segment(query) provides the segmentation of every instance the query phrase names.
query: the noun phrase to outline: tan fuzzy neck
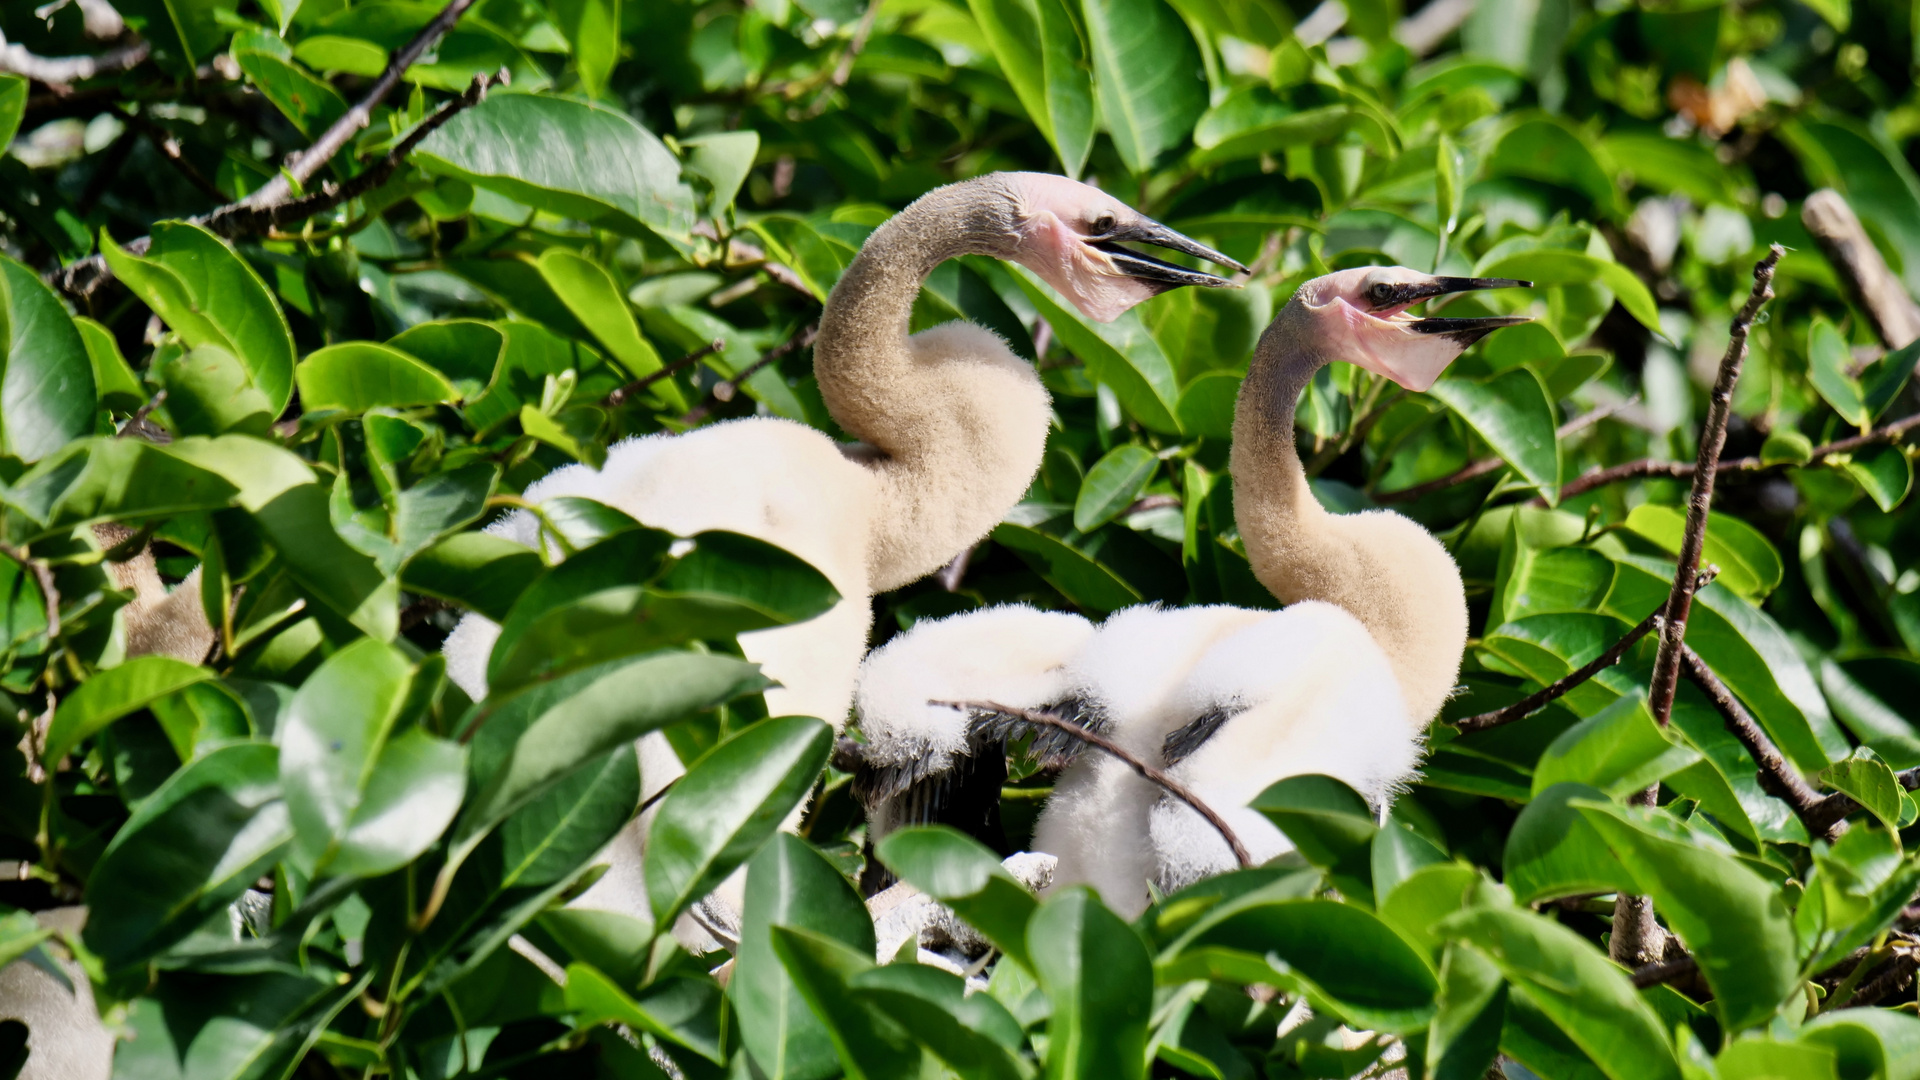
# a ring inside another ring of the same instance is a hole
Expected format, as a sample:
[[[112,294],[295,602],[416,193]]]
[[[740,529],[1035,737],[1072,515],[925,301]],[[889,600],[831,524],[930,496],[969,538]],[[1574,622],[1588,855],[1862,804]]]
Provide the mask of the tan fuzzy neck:
[[[966,253],[1008,256],[1017,240],[1018,199],[1001,178],[990,175],[930,192],[875,231],[828,298],[815,348],[815,371],[824,401],[837,424],[863,442],[848,455],[870,469],[877,482],[877,504],[868,555],[873,589],[880,592],[925,577],[984,536],[1025,493],[1041,462],[1051,403],[1033,370],[987,330],[959,322],[908,336],[911,309],[927,276],[942,261]]]
[[[1314,599],[1338,605],[1356,616],[1386,653],[1398,677],[1412,719],[1424,728],[1454,688],[1467,635],[1467,612],[1459,569],[1444,547],[1421,526],[1389,510],[1330,515],[1313,497],[1295,446],[1294,419],[1298,398],[1316,370],[1333,358],[1319,352],[1304,308],[1291,301],[1262,337],[1237,402],[1231,456],[1235,517],[1256,577],[1284,604]]]

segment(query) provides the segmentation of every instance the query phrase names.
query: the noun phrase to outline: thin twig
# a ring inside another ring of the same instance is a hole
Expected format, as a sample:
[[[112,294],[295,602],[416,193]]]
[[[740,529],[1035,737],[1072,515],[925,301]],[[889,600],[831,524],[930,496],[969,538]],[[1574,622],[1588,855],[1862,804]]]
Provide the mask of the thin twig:
[[[1897,955],[1885,968],[1884,972],[1860,986],[1849,1002],[1857,1007],[1871,1006],[1891,994],[1901,991],[1912,981],[1916,970],[1920,970],[1920,962],[1911,953],[1902,953]]]
[[[1810,194],[1803,204],[1801,220],[1836,272],[1847,292],[1864,310],[1883,343],[1890,349],[1899,349],[1920,338],[1920,310],[1874,246],[1859,219],[1843,197],[1831,189],[1823,189]]]
[[[32,558],[25,549],[0,541],[0,554],[14,561],[33,574],[43,595],[47,627],[45,635],[49,642],[58,637],[61,630],[59,611],[60,599],[51,570],[44,561]]]
[[[1736,736],[1756,764],[1762,789],[1787,803],[1806,826],[1810,835],[1834,839],[1832,823],[1817,824],[1814,813],[1822,801],[1818,792],[1798,774],[1747,710],[1692,649],[1682,644],[1679,656],[1685,673],[1707,697],[1721,715],[1728,731]]]
[[[1406,488],[1384,493],[1375,494],[1373,498],[1376,503],[1385,504],[1413,501],[1433,492],[1461,484],[1505,466],[1506,461],[1496,455],[1474,461],[1452,474]],[[1629,400],[1596,409],[1566,422],[1556,432],[1556,437],[1563,439],[1610,416],[1636,399]]]
[[[453,0],[394,57],[367,93],[312,144],[263,187],[239,201],[186,220],[230,237],[331,209],[384,181],[417,141],[452,115],[445,105],[426,120],[382,162],[345,185],[302,198],[294,199],[292,182],[305,183],[371,121],[372,112],[396,86],[407,69],[452,26],[476,0]],[[52,275],[53,284],[72,294],[85,297],[112,275],[102,256],[94,255],[75,262]],[[140,237],[124,245],[128,253],[143,254],[150,246],[150,237]],[[456,102],[465,102],[476,93],[484,94],[483,76]],[[363,177],[379,171],[377,179],[362,184]]]
[[[1649,615],[1593,660],[1559,680],[1503,708],[1463,718],[1452,724],[1463,735],[1496,727],[1522,719],[1569,692],[1615,664],[1639,641],[1658,625],[1665,606]],[[1697,574],[1694,587],[1696,592],[1711,582],[1718,571],[1712,567],[1706,567]]]
[[[1674,959],[1647,964],[1636,969],[1630,974],[1634,985],[1638,989],[1646,989],[1689,976],[1699,970],[1697,960],[1689,954]]]
[[[708,397],[679,419],[680,424],[691,426],[702,422],[711,411],[712,401],[729,402],[741,386],[750,378],[768,365],[793,352],[812,345],[817,335],[818,322],[808,324],[781,344],[773,348],[732,378],[716,384],[709,392]]]
[[[995,712],[1017,717],[1026,722],[1055,729],[1107,752],[1191,807],[1211,824],[1226,841],[1241,868],[1252,868],[1255,864],[1235,833],[1222,817],[1183,784],[1102,735],[1045,712],[1012,707],[989,701],[962,701],[930,700],[928,704],[966,711]]]
[[[725,339],[717,338],[673,362],[614,390],[604,398],[602,404],[608,407],[618,407],[648,387],[689,367],[703,359],[725,349]]]
[[[1680,669],[1680,655],[1694,591],[1690,584],[1700,562],[1718,462],[1725,438],[1733,391],[1747,352],[1749,331],[1761,308],[1773,297],[1772,282],[1774,269],[1786,250],[1774,243],[1765,257],[1754,265],[1751,295],[1730,326],[1730,340],[1710,397],[1707,419],[1699,440],[1699,451],[1675,578],[1664,618],[1649,691],[1649,709],[1659,726],[1668,724]]]
[[[870,0],[847,49],[841,58],[833,73],[831,81],[834,86],[845,86],[849,79],[854,62],[866,45],[871,34],[878,11],[881,6],[880,0]]]
[[[42,57],[34,55],[18,44],[0,44],[0,72],[15,74],[54,87],[62,87],[102,75],[130,69],[145,61],[152,52],[148,42],[139,40],[100,54],[64,57]]]

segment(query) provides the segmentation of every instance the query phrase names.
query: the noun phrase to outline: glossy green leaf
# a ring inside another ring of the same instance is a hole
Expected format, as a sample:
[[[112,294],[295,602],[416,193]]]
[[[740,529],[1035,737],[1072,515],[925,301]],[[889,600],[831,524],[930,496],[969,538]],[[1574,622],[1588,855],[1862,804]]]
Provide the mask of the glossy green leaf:
[[[264,51],[236,50],[233,57],[248,80],[304,137],[314,138],[345,114],[348,107],[344,98],[331,86],[291,61]]]
[[[1461,909],[1481,879],[1473,868],[1457,863],[1438,863],[1418,869],[1379,900],[1378,911],[1381,920],[1412,942],[1437,957],[1444,943],[1434,929],[1441,919]]]
[[[0,77],[0,146],[10,145],[19,129],[26,107],[29,87],[28,80],[21,76],[10,73]]]
[[[1505,134],[1488,159],[1486,166],[1491,173],[1527,177],[1559,185],[1588,195],[1598,216],[1614,216],[1621,212],[1620,200],[1610,172],[1597,158],[1591,145],[1557,119],[1542,117],[1518,123]]]
[[[497,622],[506,618],[515,600],[546,568],[536,553],[512,541],[484,533],[458,532],[414,555],[402,571],[401,583],[405,589],[459,604]]]
[[[190,346],[214,345],[224,349],[246,366],[255,387],[264,395],[276,418],[285,407],[294,389],[294,342],[284,315],[256,271],[225,242],[202,227],[181,222],[162,222],[152,227],[152,244],[144,256],[133,256],[102,235],[101,250],[114,273]]]
[[[0,430],[9,453],[32,462],[57,451],[62,445],[91,432],[97,392],[87,347],[55,294],[29,268],[11,259],[0,255],[0,298],[5,305],[0,314],[0,343],[5,346],[0,373]]]
[[[1448,947],[1442,965],[1436,1015],[1429,1029],[1426,1050],[1426,1074],[1438,1080],[1481,1080],[1495,1060],[1505,1019],[1507,988],[1498,968],[1475,949],[1457,944]]]
[[[1058,540],[1034,529],[1013,523],[1003,523],[995,527],[991,536],[994,541],[1010,549],[1078,607],[1095,612],[1109,612],[1141,602],[1140,592],[1098,561]]]
[[[1560,734],[1541,756],[1534,771],[1533,790],[1537,797],[1556,784],[1570,782],[1595,786],[1616,797],[1638,790],[1697,759],[1697,753],[1676,744],[1671,734],[1654,722],[1643,698],[1625,697]]]
[[[1529,911],[1477,906],[1453,915],[1442,924],[1443,935],[1472,946],[1493,961],[1511,986],[1511,993],[1542,1013],[1610,1079],[1648,1078],[1678,1080],[1681,1075],[1665,1025],[1633,986],[1627,974],[1575,931]]]
[[[1583,817],[1598,830],[1696,960],[1714,993],[1714,1008],[1727,1028],[1736,1030],[1764,1022],[1799,986],[1795,933],[1783,899],[1771,883],[1728,854],[1709,850],[1689,838],[1664,815],[1649,816],[1607,803],[1575,803]]]
[[[1604,838],[1570,802],[1606,798],[1597,788],[1578,782],[1559,782],[1539,791],[1521,812],[1508,835],[1503,856],[1502,879],[1522,904],[1561,897],[1613,892],[1633,893],[1638,887],[1631,873],[1608,847]]]
[[[1048,322],[1061,342],[1086,364],[1088,376],[1112,389],[1127,412],[1151,430],[1173,434],[1180,432],[1176,416],[1179,392],[1173,366],[1136,311],[1130,311],[1105,324],[1095,323],[1059,300],[1057,294],[1022,266],[1011,269],[1012,278]]]
[[[978,841],[947,826],[903,827],[887,834],[875,846],[876,856],[902,880],[949,906],[1009,957],[1031,970],[1031,959],[1028,950],[1028,924],[1037,905],[1032,896],[1003,868],[998,857]]]
[[[1341,781],[1322,775],[1305,775],[1281,780],[1266,789],[1248,805],[1272,821],[1310,862],[1328,871],[1342,890],[1365,903],[1371,901],[1372,845],[1378,832],[1374,815],[1364,799]]]
[[[770,932],[773,950],[828,1033],[839,1056],[839,1063],[851,1080],[878,1080],[919,1073],[923,1055],[909,1035],[850,991],[852,980],[876,968],[871,957],[832,938],[794,927],[773,926]]]
[[[829,1034],[811,1011],[774,951],[771,932],[775,926],[802,929],[831,938],[870,955],[874,947],[874,926],[858,894],[834,866],[800,838],[780,832],[749,862],[742,929],[731,996],[740,1019],[741,1040],[761,1072],[772,1080],[808,1080],[833,1076],[840,1066]]]
[[[1088,470],[1074,507],[1074,528],[1080,532],[1088,533],[1116,517],[1130,505],[1157,468],[1160,461],[1152,451],[1136,444],[1126,444],[1108,452]]]
[[[221,8],[208,0],[125,0],[123,15],[132,29],[142,32],[152,41],[156,61],[171,75],[191,77],[198,63],[220,48],[231,28],[222,25]]]
[[[90,360],[96,389],[102,406],[114,412],[126,413],[136,410],[150,396],[128,364],[111,333],[107,328],[92,319],[76,316],[72,322],[79,331]]]
[[[241,743],[217,749],[180,769],[143,802],[106,847],[87,884],[89,915],[84,935],[85,944],[111,969],[140,963],[183,938],[235,900],[275,862],[294,836],[287,809],[280,796],[276,747],[260,743]]]
[[[645,868],[647,890],[657,925],[671,920],[685,905],[705,894],[754,854],[809,791],[823,769],[832,746],[832,728],[811,717],[783,717],[760,722],[726,740],[693,764],[662,802],[648,834],[648,856]]]
[[[717,1025],[719,988],[710,981],[681,976],[665,979],[649,987],[636,998],[609,981],[604,974],[584,964],[573,964],[567,968],[566,1005],[586,1023],[616,1022],[683,1047],[718,1065],[725,1060]]]
[[[193,1077],[208,1080],[268,1080],[296,1067],[302,1052],[324,1026],[359,990],[358,979],[342,987],[313,974],[277,970],[210,979],[191,973],[163,973],[126,1011],[126,1038],[116,1045],[113,1076]]]
[[[1040,985],[1052,1003],[1047,1056],[1049,1079],[1145,1077],[1147,1026],[1153,1003],[1154,968],[1143,943],[1128,924],[1104,906],[1090,888],[1076,886],[1053,895],[1033,915],[1027,926],[1027,950]]]
[[[1552,405],[1537,377],[1527,370],[1517,368],[1484,381],[1448,377],[1435,384],[1429,392],[1454,410],[1494,451],[1551,502],[1557,501],[1560,455]]]
[[[626,371],[630,377],[637,379],[657,371],[663,366],[659,354],[643,336],[622,292],[608,273],[598,265],[568,250],[555,248],[544,253],[538,263],[543,279],[573,314]],[[689,406],[679,388],[670,378],[654,382],[651,389],[676,410],[684,411]],[[613,0],[580,0],[584,3],[617,2]]]
[[[1193,133],[1196,163],[1211,164],[1252,158],[1333,140],[1351,125],[1354,110],[1343,104],[1300,109],[1289,105],[1266,86],[1255,86],[1238,89],[1200,116]]]
[[[165,656],[142,656],[100,672],[71,692],[60,702],[46,736],[44,756],[47,761],[57,761],[77,745],[111,723],[189,685],[214,677],[212,671]]]
[[[696,200],[680,176],[680,165],[657,137],[622,112],[582,102],[527,94],[494,94],[476,107],[462,111],[422,142],[412,159],[430,170],[455,177],[533,207],[629,231],[643,226],[670,240],[686,239],[692,227]],[[554,153],[556,145],[570,148],[568,153]]]
[[[1034,0],[1041,59],[1041,98],[1047,119],[1041,126],[1051,142],[1067,176],[1078,178],[1092,146],[1095,133],[1094,89],[1088,61],[1072,9],[1065,0]]]
[[[1179,426],[1190,434],[1218,439],[1230,439],[1241,378],[1236,373],[1217,371],[1202,374],[1189,383],[1181,392],[1176,411]]]
[[[303,359],[295,371],[303,407],[310,410],[339,409],[356,413],[379,407],[400,407],[457,402],[460,393],[438,371],[391,347],[368,342],[352,342],[321,348]]]
[[[1780,584],[1784,571],[1780,557],[1763,533],[1745,522],[1725,514],[1710,512],[1702,557],[1703,561],[1720,567],[1719,582],[1742,597],[1763,598]],[[1623,527],[1669,552],[1677,554],[1685,532],[1686,514],[1680,508],[1644,503],[1631,510]]]
[[[1446,854],[1429,840],[1402,824],[1390,821],[1375,834],[1370,848],[1371,884],[1377,897],[1384,897],[1422,868],[1447,863]]]
[[[281,784],[296,832],[296,850],[315,875],[376,876],[405,865],[426,850],[452,822],[466,788],[466,749],[415,727],[395,731],[414,680],[414,668],[397,649],[376,641],[362,640],[336,653],[304,682],[279,725]]]
[[[1810,325],[1807,347],[1809,381],[1825,400],[1848,422],[1864,430],[1872,423],[1861,386],[1849,373],[1853,366],[1853,358],[1848,343],[1827,319],[1816,317]]]
[[[253,517],[270,538],[290,573],[309,593],[377,640],[391,640],[398,632],[397,583],[383,573],[372,559],[348,545],[332,527],[326,490],[314,482],[294,486],[253,511]]]
[[[988,993],[968,993],[963,979],[934,967],[898,963],[863,971],[848,980],[856,1000],[902,1028],[925,1049],[962,1078],[986,1080],[1020,1080],[1034,1075],[1034,1070],[1019,1053],[1025,1040],[1019,1022]]]
[[[1609,291],[1624,310],[1644,327],[1656,333],[1661,332],[1656,302],[1647,287],[1624,266],[1583,252],[1559,249],[1540,249],[1510,255],[1476,266],[1475,274],[1490,276],[1509,276],[1531,281],[1540,287],[1599,284]]]
[[[749,130],[713,133],[680,140],[688,152],[687,169],[706,178],[713,190],[711,204],[716,215],[733,203],[752,168],[760,146],[759,133]]]
[[[1863,747],[1821,772],[1818,779],[1827,787],[1850,796],[1891,830],[1897,830],[1902,823],[1903,788],[1891,769],[1871,750]]]
[[[1898,151],[1891,150],[1866,126],[1837,114],[1816,120],[1798,119],[1782,126],[1783,142],[1793,150],[1812,182],[1838,189],[1868,228],[1876,231],[1899,260],[1898,274],[1909,292],[1920,290],[1920,183]]]
[[[1844,466],[1845,470],[1883,511],[1891,512],[1903,502],[1913,486],[1913,472],[1911,463],[1899,446],[1882,446],[1865,450],[1851,456]]]
[[[1015,0],[968,0],[969,10],[1021,107],[1043,135],[1051,138],[1052,113],[1047,106],[1044,50],[1046,46],[1035,8]]]
[[[1859,1008],[1829,1012],[1813,1018],[1800,1028],[1798,1041],[1831,1050],[1841,1075],[1868,1077],[1878,1080],[1911,1080],[1920,1074],[1920,1019],[1891,1010]]]
[[[254,385],[244,365],[224,349],[215,345],[205,345],[170,357],[156,358],[151,370],[167,394],[166,413],[179,434],[213,436],[231,432],[259,436],[268,435],[275,418],[271,403]]]
[[[572,48],[573,65],[588,96],[605,97],[610,76],[620,56],[621,0],[557,0],[552,6],[557,22]]]
[[[1103,119],[1122,161],[1132,173],[1144,173],[1164,153],[1185,140],[1207,103],[1199,55],[1187,27],[1163,0],[1084,0],[1082,8]]]

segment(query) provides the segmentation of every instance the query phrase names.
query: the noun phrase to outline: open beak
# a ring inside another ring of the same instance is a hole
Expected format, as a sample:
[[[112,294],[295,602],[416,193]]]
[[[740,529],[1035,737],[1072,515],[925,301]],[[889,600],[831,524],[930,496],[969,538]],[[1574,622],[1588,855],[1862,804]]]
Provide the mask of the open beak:
[[[1392,298],[1377,305],[1376,310],[1399,310],[1411,304],[1435,297],[1491,288],[1532,288],[1532,282],[1519,279],[1435,277],[1426,280],[1394,286]],[[1458,342],[1463,349],[1498,329],[1532,321],[1529,316],[1453,317],[1412,318],[1405,325],[1411,332],[1444,336]]]
[[[1123,247],[1122,243],[1142,243],[1177,251],[1245,274],[1248,268],[1226,255],[1149,219],[1143,218],[1135,222],[1120,225],[1104,236],[1088,242],[1107,254],[1114,267],[1122,273],[1149,284],[1157,293],[1180,286],[1229,287],[1234,283],[1216,275],[1187,268]]]

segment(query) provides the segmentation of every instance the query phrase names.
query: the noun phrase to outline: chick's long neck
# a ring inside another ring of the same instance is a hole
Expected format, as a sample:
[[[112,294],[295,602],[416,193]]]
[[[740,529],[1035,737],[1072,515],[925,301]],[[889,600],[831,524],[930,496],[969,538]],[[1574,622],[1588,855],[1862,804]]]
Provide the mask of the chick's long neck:
[[[923,282],[942,261],[968,253],[1008,257],[1018,240],[1016,200],[1005,178],[988,176],[935,190],[876,229],[828,297],[815,346],[815,372],[824,402],[838,425],[866,445],[849,449],[849,456],[875,474],[878,499],[868,554],[874,590],[891,589],[933,572],[990,530],[1021,497],[1039,465],[1049,416],[1047,397],[1032,369],[980,329],[952,328],[909,339],[909,320]]]
[[[1314,599],[1344,608],[1364,625],[1392,662],[1413,722],[1421,726],[1436,713],[1454,687],[1467,633],[1467,612],[1459,569],[1443,546],[1415,522],[1385,510],[1334,516],[1314,498],[1295,445],[1294,424],[1298,400],[1319,367],[1336,358],[1323,351],[1306,308],[1291,301],[1262,337],[1237,401],[1231,456],[1235,517],[1255,575],[1285,605]]]

